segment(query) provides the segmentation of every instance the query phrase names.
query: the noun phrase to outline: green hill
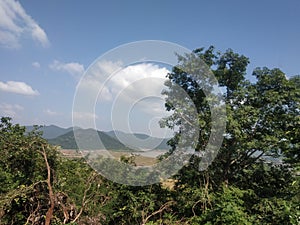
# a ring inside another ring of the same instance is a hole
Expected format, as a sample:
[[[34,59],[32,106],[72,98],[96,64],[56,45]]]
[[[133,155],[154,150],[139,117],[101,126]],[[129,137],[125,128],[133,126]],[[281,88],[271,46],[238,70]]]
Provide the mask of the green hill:
[[[112,150],[130,150],[130,148],[129,148],[116,139],[100,131],[96,131],[92,129],[78,129],[74,132],[73,130],[66,133],[57,137],[52,139],[48,139],[49,143],[61,146],[61,148],[66,149],[76,149],[97,150],[103,149]],[[76,135],[76,139],[75,141],[75,137]]]
[[[72,127],[68,128],[62,128],[55,125],[50,125],[48,126],[41,126],[39,129],[39,131],[42,131],[43,133],[42,137],[46,139],[52,139],[64,134],[65,134],[73,130],[73,128]],[[33,130],[35,128],[32,126],[26,126],[26,131],[29,132]]]
[[[131,134],[120,131],[112,131],[106,132],[98,131],[98,135],[94,129],[86,129],[76,128],[75,133],[78,138],[80,146],[78,146],[82,149],[111,149],[118,150],[116,149],[124,150],[129,149],[127,148],[138,150],[152,149],[157,150],[166,150],[170,148],[167,144],[167,139],[152,137],[146,134],[135,133]],[[47,126],[42,126],[38,129],[43,132],[43,138],[47,139],[52,144],[61,146],[64,149],[78,149],[76,141],[74,137],[73,127],[67,128],[62,128],[55,125],[51,125]],[[34,126],[26,126],[27,132],[33,130]],[[95,135],[100,136],[102,144],[94,142],[99,138]]]
[[[148,149],[163,150],[167,150],[170,148],[167,144],[168,138],[162,138],[152,137],[146,134],[136,133],[131,134],[120,131],[110,131],[105,133],[108,134],[108,135],[120,141],[131,148],[138,150]]]

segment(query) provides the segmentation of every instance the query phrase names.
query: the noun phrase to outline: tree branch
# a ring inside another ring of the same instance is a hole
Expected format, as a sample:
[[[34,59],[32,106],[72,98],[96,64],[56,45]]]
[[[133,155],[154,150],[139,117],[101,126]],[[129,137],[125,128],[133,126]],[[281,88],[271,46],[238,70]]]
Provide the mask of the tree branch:
[[[53,216],[54,207],[55,201],[53,190],[51,182],[51,170],[50,166],[48,162],[47,155],[45,150],[45,146],[43,144],[42,146],[42,151],[39,151],[42,155],[44,157],[45,165],[46,163],[47,173],[47,183],[49,194],[50,206],[46,214],[45,223],[45,225],[50,225],[51,220]]]
[[[174,203],[174,201],[171,201],[167,202],[161,206],[159,210],[155,211],[148,216],[144,219],[143,220],[142,224],[140,225],[145,225],[150,218],[155,215],[162,212],[163,211],[168,207]]]
[[[85,206],[89,200],[88,198],[87,200],[87,193],[90,189],[91,188],[93,179],[98,175],[94,173],[95,174],[92,174],[88,180],[88,187],[85,189],[82,200],[82,204],[79,212],[75,218],[73,219],[71,223],[75,223],[79,218],[83,212],[83,211],[85,207]]]

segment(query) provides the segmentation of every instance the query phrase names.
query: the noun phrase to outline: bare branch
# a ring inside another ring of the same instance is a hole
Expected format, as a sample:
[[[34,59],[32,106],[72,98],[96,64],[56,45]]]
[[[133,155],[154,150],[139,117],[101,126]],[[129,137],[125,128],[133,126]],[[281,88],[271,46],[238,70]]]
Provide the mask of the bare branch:
[[[50,225],[51,220],[53,216],[54,207],[55,201],[55,199],[51,182],[51,170],[50,166],[48,162],[47,155],[45,150],[45,146],[43,144],[42,146],[42,150],[44,151],[40,151],[42,155],[43,155],[47,170],[47,182],[49,194],[50,206],[46,214],[45,223],[45,225]]]
[[[86,205],[90,199],[89,197],[87,200],[87,193],[90,189],[92,185],[93,180],[94,180],[97,175],[98,174],[95,173],[91,174],[91,175],[88,180],[88,187],[85,189],[82,200],[82,204],[79,212],[75,218],[73,219],[71,223],[75,223],[79,218],[83,212],[84,209]]]
[[[148,216],[144,219],[143,220],[142,224],[140,225],[145,225],[150,218],[155,215],[162,212],[163,211],[168,207],[174,203],[174,201],[171,201],[167,202],[161,206],[159,210],[155,211]]]

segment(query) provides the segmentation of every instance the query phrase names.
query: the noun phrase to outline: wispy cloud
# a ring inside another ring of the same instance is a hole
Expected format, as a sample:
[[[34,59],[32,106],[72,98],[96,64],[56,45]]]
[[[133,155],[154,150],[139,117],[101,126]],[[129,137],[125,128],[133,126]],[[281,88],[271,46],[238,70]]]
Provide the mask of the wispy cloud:
[[[89,112],[85,112],[81,111],[82,112],[77,111],[73,111],[72,114],[73,125],[76,126],[83,128],[91,128],[95,127],[95,125],[94,121],[99,119],[98,115],[97,115],[94,113]]]
[[[162,67],[153,63],[143,63],[125,66],[120,62],[100,61],[89,68],[77,87],[76,97],[73,107],[73,125],[84,127],[92,127],[96,124],[102,125],[106,123],[118,130],[127,131],[129,124],[134,131],[135,127],[146,126],[151,126],[151,129],[158,135],[161,129],[157,121],[161,118],[170,114],[166,112],[164,104],[164,96],[160,93],[167,87],[163,84],[169,71],[166,67]],[[92,114],[95,112],[101,119],[95,121],[96,115]],[[86,113],[82,113],[78,114],[77,111],[86,110]]]
[[[113,96],[109,85],[105,85],[105,84],[107,80],[106,80],[109,76],[122,68],[122,62],[118,61],[119,62],[105,61],[99,61],[93,66],[83,78],[80,83],[79,89],[81,89],[92,98],[98,94],[99,92],[100,94],[100,99],[105,101],[109,101],[113,100]]]
[[[153,96],[153,94],[160,95],[161,91],[165,88],[164,83],[167,73],[169,73],[169,70],[163,67],[160,67],[154,64],[148,63],[144,63],[128,66],[122,69],[122,62],[99,61],[84,77],[80,84],[80,88],[87,90],[88,91],[84,93],[88,93],[94,96],[99,93],[99,101],[110,101],[112,100],[123,92],[122,98],[123,97],[127,96],[128,98],[135,99],[141,96]]]
[[[39,95],[39,93],[37,90],[33,90],[33,88],[27,84],[23,82],[12,81],[2,82],[0,80],[0,91],[8,92],[25,95]]]
[[[91,119],[98,119],[98,116],[96,114],[88,112],[73,112],[73,117],[77,119],[88,119],[86,118]]]
[[[40,63],[38,62],[34,62],[33,61],[32,66],[36,68],[40,68]]]
[[[44,113],[50,116],[58,116],[62,114],[60,113],[55,111],[49,110],[51,109],[48,109],[44,110]]]
[[[111,82],[107,82],[107,85],[111,85],[112,94],[116,95],[119,94],[125,97],[131,98],[130,100],[134,99],[138,99],[139,97],[160,96],[162,91],[165,87],[164,82],[166,80],[166,76],[169,72],[165,67],[160,68],[159,66],[149,63],[143,63],[141,64],[133,65],[129,66],[118,72],[112,77]]]
[[[19,112],[23,110],[23,107],[17,104],[10,104],[4,103],[0,103],[0,115],[3,116],[15,117],[17,116]]]
[[[39,43],[44,47],[48,47],[50,44],[46,33],[37,23],[34,19],[32,19],[30,15],[28,15],[24,9],[18,1],[10,0],[1,0],[0,3],[0,46],[11,48],[18,48],[21,46],[20,41],[21,37],[25,36],[31,36],[31,38]]]
[[[66,72],[70,74],[76,78],[78,78],[83,74],[84,70],[84,66],[81,64],[76,62],[64,63],[57,60],[54,60],[52,64],[49,65],[50,69],[54,70],[55,71],[59,71]]]

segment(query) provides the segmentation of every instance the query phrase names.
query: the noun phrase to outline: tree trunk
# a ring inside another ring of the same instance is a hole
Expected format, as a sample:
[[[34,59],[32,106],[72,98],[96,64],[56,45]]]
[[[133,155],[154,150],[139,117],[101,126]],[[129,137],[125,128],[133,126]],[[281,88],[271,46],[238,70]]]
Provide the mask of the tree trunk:
[[[43,151],[41,152],[44,158],[47,170],[47,182],[49,194],[50,206],[46,214],[45,223],[45,225],[50,225],[51,220],[53,216],[54,206],[54,195],[51,183],[51,169],[49,165],[46,153],[45,148],[46,147],[42,146]]]

